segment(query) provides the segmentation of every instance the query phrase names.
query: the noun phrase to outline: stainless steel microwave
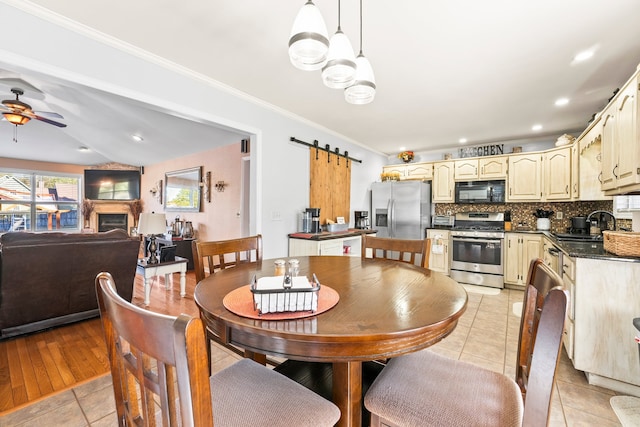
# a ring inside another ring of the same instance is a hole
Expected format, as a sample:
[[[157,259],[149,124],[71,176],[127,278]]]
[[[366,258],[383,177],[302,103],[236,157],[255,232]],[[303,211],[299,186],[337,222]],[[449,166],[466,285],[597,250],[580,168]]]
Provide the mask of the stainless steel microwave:
[[[491,181],[480,181],[458,182],[455,183],[455,203],[505,203],[505,189],[506,185],[504,180],[495,180]]]

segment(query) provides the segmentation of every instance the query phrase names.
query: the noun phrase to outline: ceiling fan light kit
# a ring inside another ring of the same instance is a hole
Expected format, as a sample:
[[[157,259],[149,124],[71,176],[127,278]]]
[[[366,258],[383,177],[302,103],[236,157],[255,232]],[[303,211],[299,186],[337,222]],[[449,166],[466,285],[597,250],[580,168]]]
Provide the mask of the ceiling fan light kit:
[[[321,76],[324,84],[329,88],[344,89],[345,100],[349,103],[359,105],[370,103],[375,97],[376,86],[372,66],[362,52],[362,0],[360,2],[360,51],[358,57],[355,57],[353,48],[348,38],[341,30],[340,13],[341,6],[338,0],[338,26],[336,32],[327,44],[328,50],[324,52],[324,63],[319,59],[320,47],[325,45],[319,41],[326,40],[326,29],[321,14],[312,1],[308,0],[298,14],[294,23],[289,42],[289,54],[292,64],[302,70],[313,70],[322,69]],[[306,54],[306,62],[300,59]],[[317,54],[314,58],[312,53]]]
[[[295,19],[291,32],[289,43],[289,55],[291,63],[297,68],[307,71],[319,70],[326,64],[329,47],[328,33],[322,16],[317,8],[311,0],[308,0],[306,4],[302,7]]]
[[[15,125],[13,141],[17,143],[17,126],[26,124],[28,122],[32,119],[34,119],[60,127],[65,127],[67,125],[50,119],[45,118],[35,113],[32,109],[30,105],[19,100],[19,96],[24,94],[23,90],[19,88],[12,88],[11,91],[16,96],[15,100],[11,99],[2,101],[1,111],[5,119],[11,124]],[[62,118],[62,116],[56,113],[48,113],[50,114]]]

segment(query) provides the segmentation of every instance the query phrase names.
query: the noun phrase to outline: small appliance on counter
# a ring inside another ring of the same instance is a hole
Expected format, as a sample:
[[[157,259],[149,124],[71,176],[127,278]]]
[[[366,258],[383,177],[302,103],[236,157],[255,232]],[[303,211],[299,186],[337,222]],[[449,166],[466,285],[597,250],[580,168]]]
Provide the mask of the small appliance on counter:
[[[451,215],[434,215],[433,219],[432,220],[432,228],[451,228],[454,226],[455,222],[455,217]]]
[[[313,233],[320,233],[321,231],[320,220],[320,208],[307,208],[305,212],[309,212],[311,216],[311,220],[310,227],[308,232]]]
[[[354,220],[355,228],[358,229],[368,229],[370,228],[369,217],[369,212],[367,211],[354,211],[354,216],[355,222]]]

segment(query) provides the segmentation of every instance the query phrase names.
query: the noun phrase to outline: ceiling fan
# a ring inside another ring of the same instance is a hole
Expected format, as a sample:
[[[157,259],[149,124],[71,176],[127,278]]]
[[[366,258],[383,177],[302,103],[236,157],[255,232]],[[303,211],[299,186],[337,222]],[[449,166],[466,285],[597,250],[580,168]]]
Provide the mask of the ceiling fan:
[[[28,122],[32,119],[34,119],[63,128],[67,126],[67,125],[42,116],[44,114],[60,119],[64,119],[60,114],[53,112],[38,112],[39,114],[33,111],[30,105],[19,100],[19,96],[24,94],[23,90],[19,88],[12,88],[11,92],[15,94],[15,100],[11,99],[2,101],[2,106],[0,107],[0,111],[7,121],[16,126],[16,130],[14,132],[14,142],[17,142],[17,126],[26,124]]]

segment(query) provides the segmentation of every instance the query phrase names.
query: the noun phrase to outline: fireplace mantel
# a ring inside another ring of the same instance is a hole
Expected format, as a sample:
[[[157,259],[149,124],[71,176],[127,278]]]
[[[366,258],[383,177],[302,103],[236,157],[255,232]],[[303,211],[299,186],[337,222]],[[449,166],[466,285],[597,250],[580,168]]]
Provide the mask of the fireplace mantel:
[[[126,213],[127,215],[129,227],[133,227],[137,222],[137,217],[134,222],[134,218],[130,211],[129,202],[96,201],[93,201],[94,205],[94,209],[90,217],[90,223],[89,227],[94,231],[98,231],[98,214],[102,214],[119,213],[119,214]]]

